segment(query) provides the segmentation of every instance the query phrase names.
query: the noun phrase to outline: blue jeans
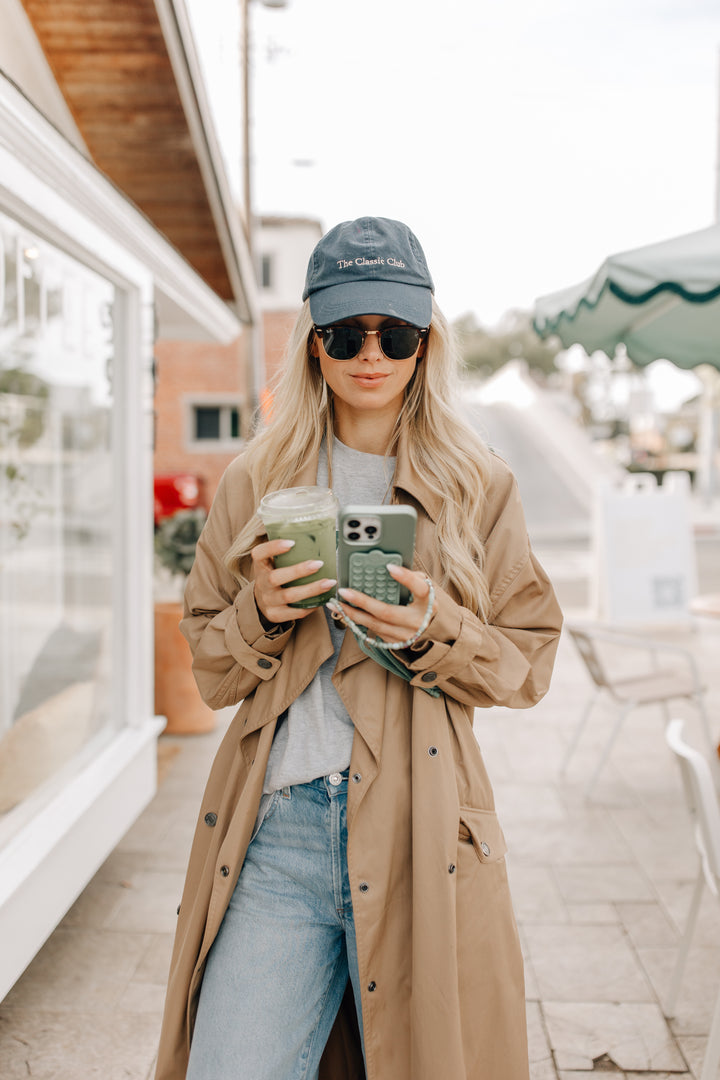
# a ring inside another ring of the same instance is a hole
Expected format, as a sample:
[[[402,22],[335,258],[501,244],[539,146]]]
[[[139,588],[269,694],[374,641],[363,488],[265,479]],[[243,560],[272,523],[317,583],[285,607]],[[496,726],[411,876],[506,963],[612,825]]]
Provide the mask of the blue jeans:
[[[209,956],[201,990],[186,1080],[313,1080],[350,976],[353,985],[361,1034],[360,991],[353,914],[347,867],[347,776],[344,772],[274,792],[260,827],[250,844],[236,888]]]

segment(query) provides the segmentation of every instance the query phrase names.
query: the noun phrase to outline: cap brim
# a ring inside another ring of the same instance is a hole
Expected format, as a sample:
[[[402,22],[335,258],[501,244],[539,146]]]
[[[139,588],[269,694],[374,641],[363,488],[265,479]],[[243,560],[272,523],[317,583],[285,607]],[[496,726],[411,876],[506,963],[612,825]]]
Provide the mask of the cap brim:
[[[432,316],[432,292],[426,288],[400,282],[376,281],[352,281],[314,291],[309,297],[310,309],[313,320],[317,325],[327,326],[335,322],[362,315],[378,315],[393,316],[420,328],[429,327]]]

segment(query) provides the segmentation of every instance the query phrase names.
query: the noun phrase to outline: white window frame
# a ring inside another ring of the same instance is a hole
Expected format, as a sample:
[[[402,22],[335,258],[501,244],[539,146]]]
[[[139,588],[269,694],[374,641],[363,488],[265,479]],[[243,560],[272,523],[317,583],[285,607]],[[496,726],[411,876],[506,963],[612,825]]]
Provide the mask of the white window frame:
[[[243,429],[244,425],[244,401],[239,395],[228,392],[213,393],[205,392],[183,395],[184,418],[184,450],[193,453],[220,453],[237,452],[244,443]],[[221,410],[220,439],[195,439],[195,407],[216,407]],[[230,434],[230,411],[233,407],[238,409],[241,435],[234,439]]]

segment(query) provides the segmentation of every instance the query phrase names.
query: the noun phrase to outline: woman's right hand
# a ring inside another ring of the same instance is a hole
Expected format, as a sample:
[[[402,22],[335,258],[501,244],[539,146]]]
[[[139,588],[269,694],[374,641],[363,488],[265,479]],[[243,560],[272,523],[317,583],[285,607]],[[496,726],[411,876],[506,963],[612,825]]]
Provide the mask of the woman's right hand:
[[[254,567],[254,589],[255,601],[259,611],[268,623],[275,625],[292,620],[303,619],[315,609],[290,607],[289,604],[323,594],[336,583],[335,579],[323,579],[304,585],[285,587],[288,583],[314,573],[324,565],[321,561],[312,560],[281,568],[275,568],[273,558],[290,550],[294,541],[282,540],[273,540],[259,544],[252,549],[251,556]]]

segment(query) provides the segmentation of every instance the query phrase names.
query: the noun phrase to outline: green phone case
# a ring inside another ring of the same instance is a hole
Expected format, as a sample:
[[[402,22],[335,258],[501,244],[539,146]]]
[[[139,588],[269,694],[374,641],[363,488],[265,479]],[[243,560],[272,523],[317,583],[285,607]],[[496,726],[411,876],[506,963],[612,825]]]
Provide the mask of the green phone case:
[[[413,507],[398,505],[383,506],[358,504],[345,507],[340,514],[338,540],[338,580],[340,587],[350,587],[389,603],[407,604],[410,599],[410,592],[394,580],[387,571],[387,563],[393,563],[412,568],[417,514]]]

